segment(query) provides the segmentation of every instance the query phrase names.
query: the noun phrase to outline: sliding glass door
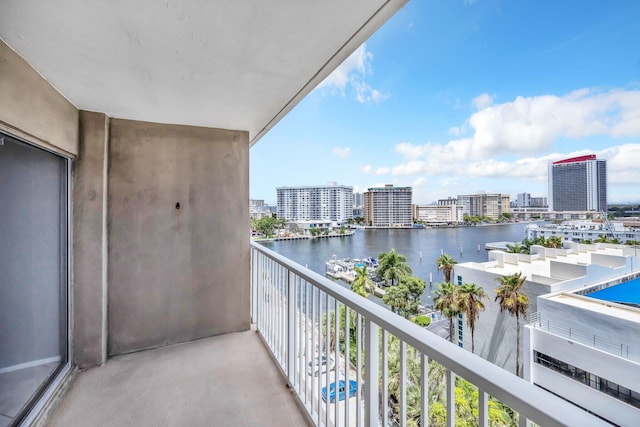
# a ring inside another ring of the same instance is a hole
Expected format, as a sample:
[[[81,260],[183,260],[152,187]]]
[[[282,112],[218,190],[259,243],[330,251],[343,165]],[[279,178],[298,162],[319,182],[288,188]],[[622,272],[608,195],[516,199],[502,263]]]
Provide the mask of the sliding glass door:
[[[68,361],[68,196],[69,160],[0,133],[0,426],[17,424],[29,411],[45,388]]]

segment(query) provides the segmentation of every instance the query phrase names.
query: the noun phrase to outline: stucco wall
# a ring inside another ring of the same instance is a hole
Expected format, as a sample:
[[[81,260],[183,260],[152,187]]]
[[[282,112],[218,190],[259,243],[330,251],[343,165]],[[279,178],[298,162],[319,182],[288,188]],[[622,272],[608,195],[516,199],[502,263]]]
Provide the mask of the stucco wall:
[[[78,110],[69,102],[25,61],[0,39],[0,128],[30,141],[70,156],[78,155]]]
[[[506,312],[500,312],[499,304],[495,300],[495,290],[499,285],[497,279],[502,276],[494,273],[472,268],[473,264],[471,262],[469,267],[464,264],[459,264],[455,266],[453,278],[454,283],[457,283],[457,277],[461,275],[463,283],[474,283],[484,288],[488,298],[484,300],[485,310],[481,312],[479,318],[475,324],[475,353],[487,360],[515,374],[516,356],[516,342],[517,334],[515,317]],[[549,293],[549,286],[526,281],[522,290],[529,296],[529,307],[527,314],[537,311],[537,296]],[[467,325],[466,318],[463,318],[463,347],[471,352],[471,330]],[[521,335],[521,368],[523,359],[522,333]],[[521,316],[520,323],[521,329],[527,321]]]
[[[633,390],[637,390],[637,385],[640,380],[640,371],[637,363],[608,354],[601,351],[534,328],[527,328],[531,334],[531,348],[535,350]],[[592,411],[620,425],[635,425],[640,415],[640,410],[603,392],[536,363],[531,364],[531,381],[583,407],[587,407]]]
[[[74,328],[73,359],[81,368],[104,363],[106,358],[107,304],[107,246],[106,208],[109,124],[109,119],[105,114],[82,111],[80,115],[80,138],[79,155],[73,170],[73,199],[74,203],[73,230],[74,242],[73,285],[73,316]]]
[[[119,354],[249,328],[249,284],[248,133],[244,132],[158,124],[112,119],[111,124],[108,208],[109,244],[108,350],[110,354]]]

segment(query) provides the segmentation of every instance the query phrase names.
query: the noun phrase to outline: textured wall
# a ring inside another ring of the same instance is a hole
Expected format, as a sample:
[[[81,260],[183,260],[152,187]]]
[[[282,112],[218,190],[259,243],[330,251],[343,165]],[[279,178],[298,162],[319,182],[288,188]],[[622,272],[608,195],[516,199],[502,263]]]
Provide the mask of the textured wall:
[[[106,218],[106,210],[108,151],[108,131],[109,119],[105,114],[81,111],[80,116],[80,136],[79,155],[73,170],[73,207],[74,211],[73,232],[74,261],[73,266],[73,314],[74,330],[73,361],[82,367],[104,364],[106,357],[106,326],[107,267],[106,246],[107,237]]]
[[[9,132],[16,133],[41,145],[61,151],[69,155],[76,155],[78,151],[78,110],[68,101],[24,60],[0,40],[0,127]]]
[[[249,303],[248,158],[249,152],[248,133],[244,132],[159,124],[111,119],[111,125],[108,210],[109,242],[108,350],[110,354],[119,354],[249,328]]]

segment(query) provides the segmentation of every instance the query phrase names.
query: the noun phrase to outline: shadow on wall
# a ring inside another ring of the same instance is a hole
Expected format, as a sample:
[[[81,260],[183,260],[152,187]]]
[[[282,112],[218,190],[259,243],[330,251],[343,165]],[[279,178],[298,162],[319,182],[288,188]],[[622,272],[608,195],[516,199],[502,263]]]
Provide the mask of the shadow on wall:
[[[506,333],[506,326],[505,324],[508,313],[504,312],[499,312],[497,316],[491,336],[491,338],[488,342],[488,350],[486,340],[481,350],[480,354],[486,354],[486,360],[499,366],[504,367],[508,358],[504,359],[501,364],[497,362],[498,352]]]

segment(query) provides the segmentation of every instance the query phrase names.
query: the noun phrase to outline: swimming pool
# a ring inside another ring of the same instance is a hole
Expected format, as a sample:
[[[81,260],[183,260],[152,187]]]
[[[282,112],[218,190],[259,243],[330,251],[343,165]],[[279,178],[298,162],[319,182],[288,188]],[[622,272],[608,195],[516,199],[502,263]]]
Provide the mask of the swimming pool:
[[[638,278],[633,280],[626,282],[588,294],[585,296],[607,301],[633,305],[637,306],[640,305],[640,278]]]

